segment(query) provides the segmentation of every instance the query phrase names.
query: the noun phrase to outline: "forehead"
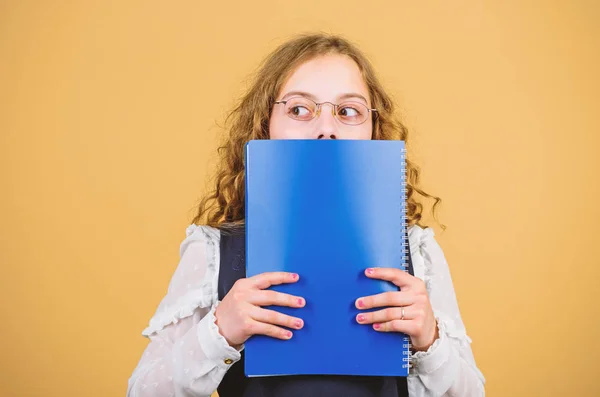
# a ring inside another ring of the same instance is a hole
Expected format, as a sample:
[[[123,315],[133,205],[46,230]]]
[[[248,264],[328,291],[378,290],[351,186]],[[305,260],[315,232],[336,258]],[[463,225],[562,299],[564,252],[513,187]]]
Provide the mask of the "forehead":
[[[303,63],[294,70],[290,76],[285,82],[281,90],[279,97],[280,97],[291,91],[302,91],[313,95],[319,101],[332,101],[342,95],[350,93],[356,93],[361,95],[368,99],[368,88],[363,78],[358,66],[350,57],[343,55],[327,55],[312,59]]]

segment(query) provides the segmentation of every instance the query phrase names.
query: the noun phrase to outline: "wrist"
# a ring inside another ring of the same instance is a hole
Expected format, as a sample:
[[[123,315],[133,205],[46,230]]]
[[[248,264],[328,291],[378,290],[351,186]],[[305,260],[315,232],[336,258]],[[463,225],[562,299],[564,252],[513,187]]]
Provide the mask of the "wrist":
[[[239,351],[240,350],[242,345],[240,344],[233,343],[226,335],[219,324],[219,306],[217,306],[215,310],[214,315],[215,320],[214,323],[216,326],[219,333],[225,340],[229,346]]]
[[[435,341],[439,339],[439,330],[437,320],[436,320],[434,324],[433,334],[432,337],[430,337],[428,342],[422,343],[419,341],[416,343],[412,342],[411,350],[414,352],[424,352],[428,350],[435,342]]]

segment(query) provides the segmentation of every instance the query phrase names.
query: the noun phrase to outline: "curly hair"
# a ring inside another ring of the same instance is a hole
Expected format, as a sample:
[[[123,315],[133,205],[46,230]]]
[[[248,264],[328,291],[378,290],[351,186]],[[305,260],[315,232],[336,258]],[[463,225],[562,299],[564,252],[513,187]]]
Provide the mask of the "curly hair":
[[[235,107],[226,117],[225,127],[228,132],[218,149],[219,159],[212,191],[201,200],[193,223],[198,224],[202,222],[212,227],[221,227],[225,225],[242,226],[245,220],[245,181],[244,146],[250,140],[269,139],[269,122],[272,109],[277,96],[289,76],[303,63],[317,57],[332,54],[348,56],[356,62],[368,88],[373,107],[378,110],[378,116],[372,119],[373,127],[372,140],[401,140],[408,141],[408,130],[401,122],[396,114],[395,105],[380,83],[370,62],[356,46],[343,37],[322,33],[301,35],[281,45],[265,58],[259,67],[248,90]],[[421,224],[423,205],[415,199],[416,194],[435,200],[432,210],[435,217],[435,209],[442,199],[430,195],[419,188],[419,169],[407,156],[407,219],[409,225]]]

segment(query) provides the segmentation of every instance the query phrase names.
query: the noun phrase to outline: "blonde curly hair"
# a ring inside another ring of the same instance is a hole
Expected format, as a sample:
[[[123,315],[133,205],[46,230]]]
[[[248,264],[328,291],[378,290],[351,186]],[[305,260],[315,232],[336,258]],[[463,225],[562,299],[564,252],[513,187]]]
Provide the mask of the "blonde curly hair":
[[[317,57],[332,54],[346,55],[355,61],[359,68],[369,90],[372,106],[378,110],[378,117],[373,117],[373,140],[401,140],[408,141],[408,130],[400,121],[395,112],[395,105],[382,87],[370,62],[358,48],[345,38],[335,35],[320,33],[313,34],[301,35],[281,45],[263,60],[247,92],[226,118],[225,127],[228,133],[224,141],[218,148],[219,159],[212,191],[200,201],[193,223],[219,227],[226,225],[244,225],[245,213],[245,183],[244,146],[249,140],[269,139],[269,122],[272,109],[277,96],[287,79],[299,65]],[[419,188],[419,168],[407,157],[407,216],[409,225],[421,224],[423,205],[414,198],[416,194],[435,200],[432,210],[435,217],[435,209],[442,199],[430,195]]]

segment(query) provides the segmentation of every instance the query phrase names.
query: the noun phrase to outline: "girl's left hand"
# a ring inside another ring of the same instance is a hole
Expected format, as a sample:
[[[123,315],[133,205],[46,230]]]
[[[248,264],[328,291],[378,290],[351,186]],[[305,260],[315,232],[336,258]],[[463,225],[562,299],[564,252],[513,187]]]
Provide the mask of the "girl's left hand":
[[[413,350],[418,351],[426,351],[439,336],[437,325],[429,299],[424,282],[420,279],[400,269],[394,268],[370,268],[365,271],[366,277],[389,281],[400,287],[402,291],[392,291],[357,299],[355,304],[358,309],[368,309],[380,307],[387,307],[384,309],[371,312],[365,312],[358,314],[356,320],[361,324],[372,324],[375,330],[383,332],[402,332],[410,336]]]

